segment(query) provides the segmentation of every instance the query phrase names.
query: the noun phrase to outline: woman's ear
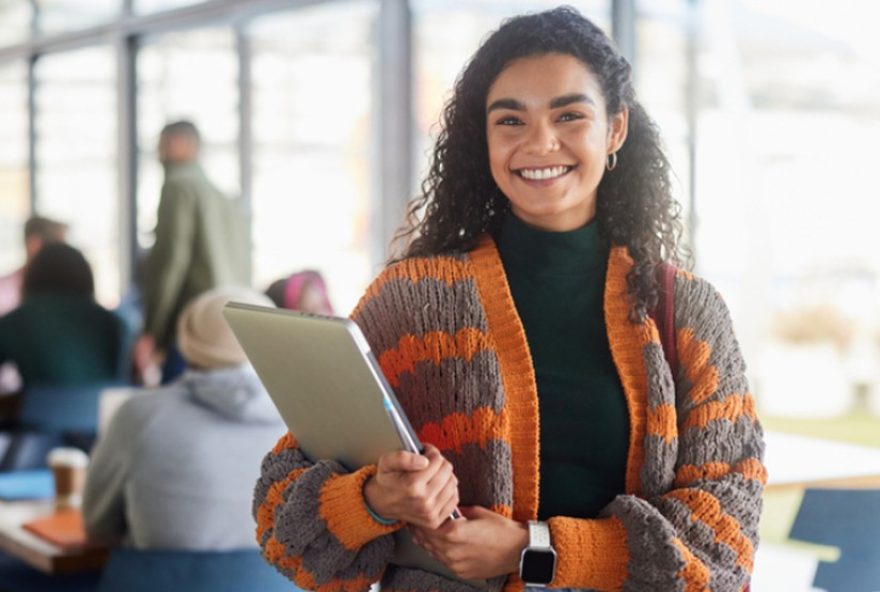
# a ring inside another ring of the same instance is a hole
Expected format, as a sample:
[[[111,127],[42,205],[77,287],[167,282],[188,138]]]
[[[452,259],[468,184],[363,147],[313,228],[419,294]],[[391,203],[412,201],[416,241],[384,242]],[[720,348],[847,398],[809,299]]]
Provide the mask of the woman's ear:
[[[620,111],[611,117],[609,121],[608,140],[608,154],[617,152],[623,145],[626,139],[628,132],[628,118],[629,112],[628,108],[624,106]]]

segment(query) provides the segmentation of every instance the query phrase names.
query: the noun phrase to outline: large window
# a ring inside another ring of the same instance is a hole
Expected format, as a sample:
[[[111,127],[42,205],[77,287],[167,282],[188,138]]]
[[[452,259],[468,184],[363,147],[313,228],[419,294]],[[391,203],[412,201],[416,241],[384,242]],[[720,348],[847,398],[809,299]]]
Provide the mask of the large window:
[[[27,163],[28,158],[27,151],[27,85],[25,64],[18,62],[13,62],[6,64],[0,63],[0,113],[4,114],[0,119],[0,275],[7,273],[23,263],[24,257],[22,229],[29,210],[29,187]]]
[[[111,48],[100,46],[59,54],[51,54],[40,58],[36,65],[36,108],[37,212],[70,223],[70,241],[82,250],[94,268],[98,299],[111,306],[118,300],[120,288],[119,202],[117,184],[116,62]]]
[[[157,159],[158,136],[163,126],[169,122],[185,119],[197,124],[202,137],[202,162],[207,174],[220,189],[233,196],[241,193],[238,154],[238,69],[234,35],[229,28],[209,28],[171,34],[146,40],[138,55],[137,94],[139,166],[137,203],[138,211],[137,225],[140,245],[152,246],[158,204],[163,176],[162,168]]]
[[[709,0],[701,4],[699,69],[701,96],[697,133],[696,186],[697,229],[696,243],[701,273],[710,277],[726,296],[751,373],[751,380],[765,429],[880,446],[876,418],[880,411],[880,253],[876,246],[876,220],[880,215],[876,187],[876,140],[880,131],[880,46],[869,24],[880,16],[878,4],[848,0],[832,4],[793,1]],[[788,545],[788,537],[803,491],[769,490],[765,495],[755,589],[809,590],[818,559],[837,560],[824,549]],[[836,460],[854,472],[861,470],[858,461],[837,455]],[[855,548],[842,548],[844,559]]]
[[[291,14],[275,15],[256,21],[248,32],[252,48],[254,165],[252,198],[255,282],[261,287],[300,268],[316,268],[326,274],[333,302],[340,313],[348,313],[375,271],[370,264],[370,244],[373,204],[372,186],[376,160],[372,146],[375,75],[374,62],[377,1],[354,1],[304,9]]]

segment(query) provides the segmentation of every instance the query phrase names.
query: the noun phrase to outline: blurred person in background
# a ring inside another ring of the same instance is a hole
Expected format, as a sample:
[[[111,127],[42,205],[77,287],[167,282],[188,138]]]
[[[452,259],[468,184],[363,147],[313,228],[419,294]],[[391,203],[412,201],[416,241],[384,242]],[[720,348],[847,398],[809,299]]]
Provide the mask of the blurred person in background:
[[[26,221],[24,228],[25,261],[23,265],[7,275],[0,278],[0,317],[20,305],[24,274],[27,266],[43,245],[52,243],[65,241],[68,228],[66,224],[43,217],[33,216]],[[12,394],[18,392],[21,387],[21,378],[13,363],[0,364],[0,395]],[[8,415],[6,407],[12,399],[5,399],[0,396],[0,416]]]
[[[328,295],[327,287],[324,278],[318,271],[310,270],[305,270],[291,274],[289,277],[274,281],[265,292],[277,307],[291,310],[295,310],[324,315],[333,315],[334,311]]]
[[[145,259],[142,291],[144,310],[144,330],[135,347],[134,356],[136,371],[142,374],[155,362],[162,361],[162,382],[167,383],[183,371],[184,364],[174,343],[174,334],[178,316],[189,300],[219,285],[248,285],[250,278],[249,262],[250,250],[247,240],[246,216],[240,200],[224,196],[206,176],[199,161],[201,143],[200,134],[195,125],[188,121],[179,121],[166,125],[161,132],[158,147],[159,159],[164,168],[165,176],[160,199],[154,244]]]
[[[0,278],[0,315],[5,314],[18,306],[21,300],[22,285],[26,268],[43,246],[52,243],[65,241],[68,228],[66,224],[39,216],[33,216],[26,221],[24,228],[25,261],[23,265],[9,274]]]
[[[392,563],[395,531],[407,528],[418,544],[462,579],[486,579],[490,591],[528,586],[566,589],[654,591],[689,590],[741,591],[748,582],[753,562],[764,481],[763,440],[727,307],[712,285],[682,269],[680,208],[671,194],[669,165],[655,125],[635,96],[630,65],[598,27],[568,6],[509,19],[486,39],[456,81],[421,195],[410,206],[404,251],[367,289],[351,317],[360,326],[426,450],[423,455],[400,451],[382,455],[376,463],[351,472],[332,459],[308,459],[290,433],[267,454],[255,492],[254,513],[264,556],[303,589],[319,583],[354,591],[381,579],[382,591],[457,591],[467,587],[441,575]],[[448,519],[458,505],[464,518]]]
[[[0,363],[14,361],[22,378],[25,394],[29,385],[61,387],[127,380],[129,365],[128,333],[122,320],[95,301],[93,272],[88,262],[79,250],[65,243],[54,243],[43,246],[28,265],[24,275],[22,304],[0,319]]]
[[[222,315],[223,306],[230,301],[272,306],[267,296],[242,288],[219,288],[191,300],[178,319],[177,343],[189,369],[170,385],[132,397],[117,412],[92,452],[84,498],[83,513],[87,531],[92,539],[112,543],[122,542],[138,549],[225,550],[256,547],[250,510],[253,483],[258,474],[261,455],[285,431],[283,422]]]

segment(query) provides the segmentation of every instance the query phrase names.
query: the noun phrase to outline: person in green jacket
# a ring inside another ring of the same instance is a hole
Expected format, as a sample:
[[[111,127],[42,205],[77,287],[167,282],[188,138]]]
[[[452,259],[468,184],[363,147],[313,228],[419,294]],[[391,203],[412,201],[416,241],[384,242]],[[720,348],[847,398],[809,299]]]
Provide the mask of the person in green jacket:
[[[199,164],[200,134],[195,125],[188,121],[179,121],[167,125],[161,132],[158,150],[160,160],[165,170],[165,179],[162,189],[155,232],[155,243],[146,259],[143,278],[144,330],[135,347],[135,369],[143,374],[153,361],[165,360],[161,381],[168,382],[183,370],[183,362],[174,345],[174,329],[180,312],[193,298],[213,288],[224,285],[249,285],[249,249],[245,214],[239,199],[230,199],[212,184]]]

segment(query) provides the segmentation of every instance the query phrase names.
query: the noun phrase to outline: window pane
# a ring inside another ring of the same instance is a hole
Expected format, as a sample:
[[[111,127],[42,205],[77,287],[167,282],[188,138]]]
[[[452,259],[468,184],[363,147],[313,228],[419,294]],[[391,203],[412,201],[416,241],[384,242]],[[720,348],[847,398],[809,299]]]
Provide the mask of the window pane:
[[[31,31],[32,13],[32,4],[27,0],[0,0],[0,31],[2,31],[2,36],[0,36],[0,46],[14,44],[26,40],[30,35]]]
[[[437,126],[444,103],[450,98],[454,81],[483,39],[492,31],[496,30],[504,19],[520,14],[554,8],[561,3],[556,0],[485,0],[473,1],[413,0],[414,42],[416,81],[415,98],[416,132],[414,161],[417,173],[415,183],[420,183],[428,168],[430,151],[438,130]],[[610,0],[586,0],[567,3],[578,9],[584,15],[610,34]]]
[[[133,0],[133,7],[136,12],[145,13],[174,9],[198,3],[204,0]]]
[[[317,268],[327,276],[333,302],[341,314],[350,311],[373,272],[369,252],[372,203],[370,190],[376,165],[371,155],[374,74],[373,61],[375,42],[371,37],[377,14],[377,2],[358,1],[325,5],[258,20],[250,31],[253,56],[254,161],[253,226],[255,280],[260,287],[301,268]]]
[[[24,252],[22,234],[23,225],[29,210],[27,155],[27,90],[26,69],[24,63],[12,63],[0,64],[0,113],[4,113],[0,120],[0,274],[5,274],[21,265],[24,259]]]
[[[684,215],[688,216],[689,201],[690,159],[688,147],[687,96],[688,73],[687,69],[688,45],[687,32],[688,0],[642,1],[636,25],[637,43],[637,54],[635,62],[635,81],[638,98],[657,125],[673,172],[673,194],[682,207]]]
[[[880,4],[848,0],[833,5],[787,1],[706,2],[700,62],[704,101],[699,123],[700,153],[697,184],[700,225],[697,237],[702,266],[722,281],[738,307],[732,312],[744,320],[743,347],[750,349],[757,397],[767,416],[828,417],[872,410],[880,415],[880,350],[880,251],[876,247],[876,221],[880,216],[876,185],[876,144],[880,128],[880,78],[878,37],[865,25],[880,18]]]
[[[84,28],[105,23],[118,17],[122,9],[122,0],[36,0],[38,29],[45,33],[56,32]]]
[[[116,143],[117,139],[115,61],[113,51],[107,47],[97,47],[61,54],[51,54],[39,59],[36,65],[37,92],[36,97],[37,212],[70,223],[70,241],[84,252],[94,269],[97,296],[105,305],[113,305],[118,300],[120,284],[120,254]]]
[[[139,158],[138,181],[138,236],[141,246],[151,246],[154,240],[153,234],[163,174],[156,150],[159,132],[166,123],[183,119],[192,121],[199,128],[202,138],[202,163],[208,176],[222,190],[232,195],[240,194],[240,175],[238,160],[238,98],[237,81],[238,69],[233,33],[227,28],[195,30],[167,35],[149,40],[138,54],[138,136]]]

